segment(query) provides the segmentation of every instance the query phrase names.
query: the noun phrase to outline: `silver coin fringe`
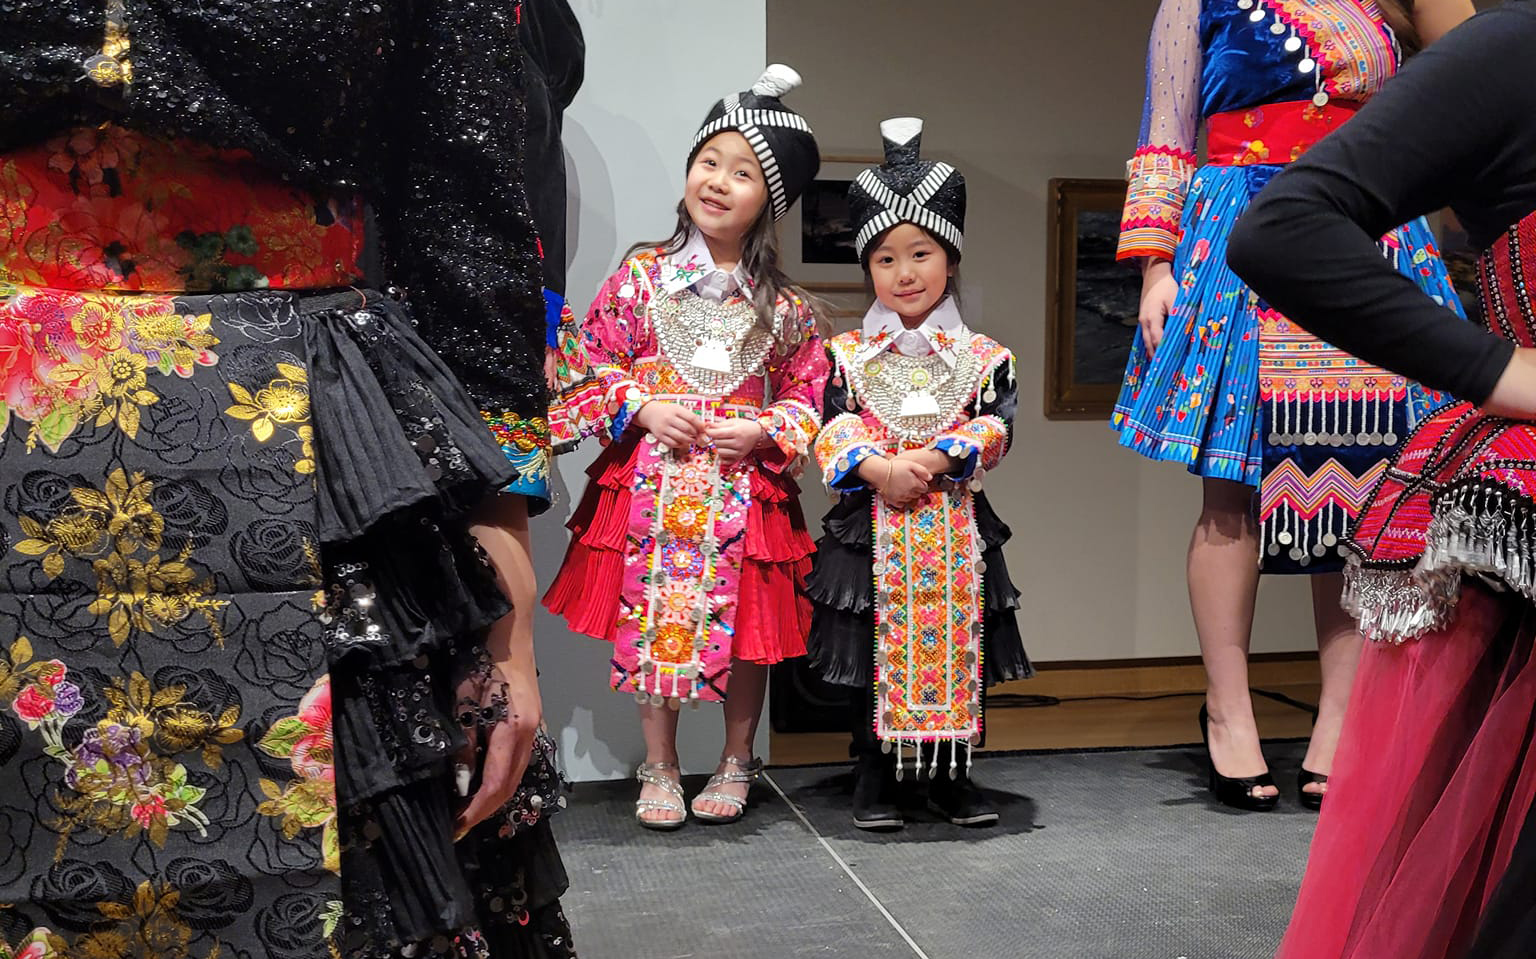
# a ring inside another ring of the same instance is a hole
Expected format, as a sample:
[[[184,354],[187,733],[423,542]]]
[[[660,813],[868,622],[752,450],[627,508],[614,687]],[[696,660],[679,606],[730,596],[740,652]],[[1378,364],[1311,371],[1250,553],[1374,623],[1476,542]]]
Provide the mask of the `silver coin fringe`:
[[[1400,644],[1448,626],[1453,619],[1463,577],[1475,575],[1497,589],[1509,589],[1536,603],[1536,503],[1523,494],[1487,481],[1455,486],[1437,495],[1422,557],[1411,570],[1364,567],[1358,555],[1352,555],[1346,570],[1342,606],[1358,620],[1361,633],[1370,640]]]
[[[969,776],[972,764],[973,745],[969,739],[944,739],[931,741],[900,739],[882,741],[881,748],[886,754],[894,751],[896,758],[895,778],[899,781],[903,778],[907,762],[910,754],[914,775],[921,780],[926,765],[928,777],[933,780],[938,777],[943,748],[947,743],[949,750],[948,775],[950,779],[956,779],[962,749],[966,775]]]

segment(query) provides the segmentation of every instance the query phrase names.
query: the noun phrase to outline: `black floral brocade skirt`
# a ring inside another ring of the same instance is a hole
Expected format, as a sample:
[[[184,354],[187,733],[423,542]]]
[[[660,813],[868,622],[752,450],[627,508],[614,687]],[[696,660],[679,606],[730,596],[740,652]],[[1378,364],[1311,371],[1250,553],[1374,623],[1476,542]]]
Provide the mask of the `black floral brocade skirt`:
[[[376,294],[117,295],[0,285],[0,955],[284,959],[436,954],[537,959],[575,955],[558,899],[567,884],[546,816],[564,805],[551,742],[542,738],[517,799],[458,845],[452,842],[459,689],[475,672],[484,629],[508,608],[461,518],[468,505],[517,478],[471,401],[414,331],[402,305]]]

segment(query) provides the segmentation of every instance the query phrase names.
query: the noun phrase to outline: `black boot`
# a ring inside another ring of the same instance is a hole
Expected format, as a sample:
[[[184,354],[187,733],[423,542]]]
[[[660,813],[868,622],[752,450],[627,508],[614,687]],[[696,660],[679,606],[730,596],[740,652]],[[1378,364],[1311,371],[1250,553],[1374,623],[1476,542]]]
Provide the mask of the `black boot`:
[[[872,687],[852,691],[849,700],[851,732],[850,755],[855,761],[854,769],[853,818],[857,828],[878,831],[900,830],[905,824],[900,808],[898,785],[895,776],[895,756],[883,751],[874,731],[873,722],[875,703]]]
[[[936,776],[931,779],[928,791],[928,803],[930,810],[958,826],[974,827],[995,825],[1000,819],[996,808],[983,792],[970,778],[963,766],[955,769],[955,778],[951,779],[946,770],[941,768]]]
[[[858,828],[875,831],[900,830],[905,824],[898,800],[898,784],[895,778],[894,757],[876,753],[860,755],[855,765],[855,781],[853,797],[853,820]]]

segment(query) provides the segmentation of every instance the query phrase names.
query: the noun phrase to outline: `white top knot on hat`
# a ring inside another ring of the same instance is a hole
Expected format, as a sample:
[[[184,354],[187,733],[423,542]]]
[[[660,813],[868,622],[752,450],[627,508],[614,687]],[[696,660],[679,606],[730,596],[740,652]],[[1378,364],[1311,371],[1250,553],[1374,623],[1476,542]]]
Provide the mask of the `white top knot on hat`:
[[[751,92],[761,96],[780,97],[801,85],[803,81],[799,73],[787,65],[776,63],[768,66],[751,88]]]
[[[803,83],[800,74],[789,66],[777,63],[768,66],[748,91],[727,95],[714,105],[696,134],[688,158],[690,166],[706,140],[726,130],[738,131],[749,143],[761,165],[774,218],[781,218],[819,170],[819,153],[812,133],[804,118],[781,102],[780,98]]]
[[[882,138],[898,145],[905,145],[913,138],[921,134],[923,127],[923,119],[916,117],[896,117],[881,121],[880,128]]]

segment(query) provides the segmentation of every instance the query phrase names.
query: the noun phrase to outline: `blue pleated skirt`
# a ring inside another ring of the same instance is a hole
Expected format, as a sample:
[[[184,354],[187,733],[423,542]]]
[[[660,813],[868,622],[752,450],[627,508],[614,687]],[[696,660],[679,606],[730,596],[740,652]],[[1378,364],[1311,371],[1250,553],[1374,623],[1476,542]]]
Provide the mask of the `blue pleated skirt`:
[[[1120,443],[1152,459],[1183,463],[1196,475],[1259,485],[1264,463],[1259,386],[1259,311],[1264,304],[1226,265],[1226,250],[1230,232],[1251,199],[1282,168],[1274,165],[1202,166],[1193,178],[1182,221],[1183,234],[1172,265],[1180,286],[1158,351],[1150,357],[1138,330],[1110,425],[1118,432]],[[1441,302],[1454,302],[1454,292],[1439,262],[1433,234],[1422,218],[1397,229],[1394,259],[1400,271]],[[1444,399],[1413,390],[1409,402],[1413,419]],[[1393,451],[1382,447],[1383,459]]]

